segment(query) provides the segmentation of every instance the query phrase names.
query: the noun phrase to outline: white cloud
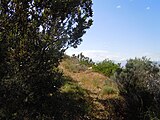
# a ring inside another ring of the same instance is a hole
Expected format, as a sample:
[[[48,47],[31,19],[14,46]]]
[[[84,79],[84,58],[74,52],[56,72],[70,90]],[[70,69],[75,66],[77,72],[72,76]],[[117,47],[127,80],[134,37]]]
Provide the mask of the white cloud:
[[[151,9],[148,5],[148,7],[146,7],[146,10],[150,10]]]
[[[143,56],[147,56],[147,58],[149,58],[153,61],[160,61],[160,53],[152,53],[146,52],[146,54],[145,52]]]
[[[117,5],[116,8],[119,9],[121,8],[121,5]]]
[[[108,59],[116,61],[126,60],[127,59],[121,56],[116,53],[111,52],[104,50],[90,50],[76,51],[76,52],[72,50],[68,50],[66,53],[66,54],[71,55],[75,54],[76,55],[77,55],[82,52],[83,54],[84,55],[94,60],[95,61],[101,61],[108,58]]]
[[[117,53],[105,50],[83,50],[79,51],[81,50],[72,49],[68,49],[66,52],[66,54],[70,55],[70,56],[74,54],[77,55],[81,53],[84,53],[82,54],[94,60],[95,61],[103,61],[103,60],[108,58],[108,59],[116,61],[123,61],[127,60],[131,58],[136,58],[134,57],[142,58],[144,56],[148,57],[146,58],[151,58],[152,61],[160,61],[160,53],[156,52],[158,53],[152,53],[148,52],[142,53],[138,53],[134,55],[122,53]]]
[[[156,52],[158,53],[154,52],[155,53],[149,52],[143,52],[145,53],[140,53],[136,55],[131,57],[132,58],[136,58],[134,57],[141,58],[145,56],[151,60],[152,61],[160,61],[160,53]]]

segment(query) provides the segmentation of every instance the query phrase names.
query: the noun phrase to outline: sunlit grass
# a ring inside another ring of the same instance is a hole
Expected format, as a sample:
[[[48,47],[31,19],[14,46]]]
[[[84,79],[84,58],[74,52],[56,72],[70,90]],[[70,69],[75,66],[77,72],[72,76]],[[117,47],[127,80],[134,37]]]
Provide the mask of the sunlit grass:
[[[68,95],[76,100],[85,99],[89,100],[90,104],[90,112],[89,114],[94,118],[98,120],[104,119],[108,119],[114,116],[115,116],[114,109],[114,105],[111,104],[113,103],[109,101],[123,101],[120,99],[123,99],[119,96],[119,92],[117,86],[117,85],[114,81],[110,79],[106,76],[100,73],[95,72],[91,69],[89,69],[85,66],[84,68],[86,69],[81,69],[83,68],[78,62],[76,59],[72,59],[70,58],[68,59],[63,60],[59,68],[63,71],[65,75],[69,76],[75,82],[68,82],[64,84],[61,88],[61,92],[64,93],[68,94]],[[108,108],[108,106],[112,106],[111,108]],[[105,105],[108,104],[107,106]]]

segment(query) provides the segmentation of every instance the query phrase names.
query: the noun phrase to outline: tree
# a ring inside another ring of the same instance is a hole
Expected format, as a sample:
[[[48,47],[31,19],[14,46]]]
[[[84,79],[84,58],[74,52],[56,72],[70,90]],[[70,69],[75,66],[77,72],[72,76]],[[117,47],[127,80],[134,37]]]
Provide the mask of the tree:
[[[53,114],[46,113],[45,107],[50,105],[47,105],[47,100],[46,96],[50,93],[55,92],[55,84],[54,80],[61,80],[61,73],[57,72],[57,67],[63,55],[64,51],[70,47],[77,47],[82,41],[82,37],[85,33],[88,28],[92,25],[92,0],[6,0],[4,1],[0,1],[0,86],[1,84],[0,93],[0,118],[11,119],[22,119],[26,117],[34,119],[41,119],[47,117],[53,117]]]
[[[141,58],[142,59],[137,58],[128,60],[126,66],[117,72],[117,74],[115,74],[115,78],[119,86],[120,94],[125,98],[127,105],[127,115],[128,119],[133,120],[138,119],[142,120],[159,119],[160,113],[159,109],[160,101],[160,76],[159,72],[160,70],[159,65],[156,64],[145,57]]]
[[[112,60],[106,59],[104,60],[101,62],[100,62],[93,66],[93,70],[94,70],[103,74],[106,76],[110,77],[113,76],[116,71],[120,68],[120,64],[115,64]]]

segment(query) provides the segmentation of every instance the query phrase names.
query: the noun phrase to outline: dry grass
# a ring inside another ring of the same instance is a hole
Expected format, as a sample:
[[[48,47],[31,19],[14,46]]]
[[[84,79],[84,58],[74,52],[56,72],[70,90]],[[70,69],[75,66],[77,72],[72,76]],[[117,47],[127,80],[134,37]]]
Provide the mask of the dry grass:
[[[63,72],[65,75],[71,77],[76,83],[77,81],[77,85],[88,91],[90,97],[93,105],[92,105],[93,107],[91,113],[90,113],[93,118],[97,120],[108,119],[114,119],[116,113],[114,113],[115,107],[114,109],[114,105],[123,103],[123,98],[120,97],[116,83],[115,83],[107,77],[101,74],[85,68],[86,69],[81,69],[81,67],[77,61],[76,60],[72,61],[71,61],[67,59],[67,60],[62,61],[62,62],[59,67]],[[65,90],[66,92],[69,88],[65,86]],[[117,100],[118,102],[117,104],[116,102]],[[111,102],[112,100],[113,102],[113,103]],[[75,69],[72,69],[73,68]],[[115,101],[115,104],[114,102]]]
[[[80,64],[77,68],[79,70],[76,70],[76,67],[74,67],[74,69],[72,72],[71,69],[68,67],[71,66],[71,67],[79,65],[77,64],[79,63],[75,60],[73,61],[66,59],[68,60],[64,60],[60,65],[59,68],[63,71],[65,75],[70,76],[73,80],[77,81],[77,82],[82,88],[87,90],[91,92],[92,93],[91,96],[95,98],[103,98],[103,100],[105,96],[105,98],[116,97],[118,96],[118,92],[117,85],[111,80],[107,77],[99,73],[95,72],[91,70],[86,69],[82,70],[82,68],[79,72],[80,66]],[[78,72],[75,72],[76,71]]]

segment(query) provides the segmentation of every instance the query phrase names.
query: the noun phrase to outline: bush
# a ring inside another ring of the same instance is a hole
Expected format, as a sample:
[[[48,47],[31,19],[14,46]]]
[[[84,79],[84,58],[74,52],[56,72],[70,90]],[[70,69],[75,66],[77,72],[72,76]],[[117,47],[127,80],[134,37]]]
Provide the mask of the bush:
[[[76,56],[78,59],[81,65],[84,65],[88,67],[92,67],[95,63],[92,61],[93,60],[88,57],[86,57],[81,53],[77,56]]]
[[[115,88],[105,85],[102,89],[102,93],[103,95],[107,94],[108,95],[113,94],[117,94],[118,92]]]
[[[94,71],[99,72],[109,77],[113,75],[117,69],[118,70],[120,67],[120,65],[118,64],[116,64],[112,61],[107,59],[103,61],[98,63],[97,64],[93,66],[93,70],[96,70]]]
[[[118,87],[116,82],[110,79],[106,79],[108,80],[105,80],[105,84],[102,89],[102,93],[101,91],[102,95],[118,94],[119,92]]]
[[[69,57],[65,57],[64,61],[62,63],[65,68],[66,69],[70,71],[71,72],[77,73],[78,72],[87,70],[87,66],[83,65],[85,64],[80,64],[79,60],[77,58],[68,56]]]
[[[115,74],[115,78],[119,86],[120,94],[125,98],[127,105],[127,111],[126,109],[127,115],[127,119],[132,120],[136,120],[134,119],[141,120],[148,120],[154,118],[160,119],[160,109],[159,111],[160,103],[160,76],[159,71],[160,69],[158,65],[152,62],[148,59],[145,57],[141,58],[143,59],[139,59],[137,58],[128,60],[126,66],[120,70]]]

